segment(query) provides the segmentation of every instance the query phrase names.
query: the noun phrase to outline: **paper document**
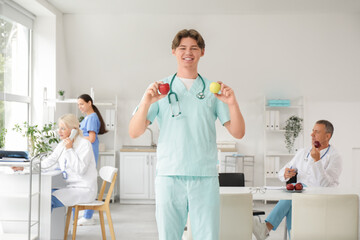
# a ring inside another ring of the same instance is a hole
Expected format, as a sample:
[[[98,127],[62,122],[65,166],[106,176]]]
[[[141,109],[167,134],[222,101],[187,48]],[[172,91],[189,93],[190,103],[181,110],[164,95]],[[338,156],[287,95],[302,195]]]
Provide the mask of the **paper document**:
[[[280,190],[285,189],[285,186],[266,186],[264,187],[268,190]]]

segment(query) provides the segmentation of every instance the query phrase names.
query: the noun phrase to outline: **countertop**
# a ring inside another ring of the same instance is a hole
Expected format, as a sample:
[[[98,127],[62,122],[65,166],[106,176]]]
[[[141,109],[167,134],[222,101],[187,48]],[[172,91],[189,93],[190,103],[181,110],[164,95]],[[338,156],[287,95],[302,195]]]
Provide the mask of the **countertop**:
[[[137,146],[133,145],[135,146],[123,146],[120,150],[120,152],[156,152],[156,147],[146,146]],[[225,152],[237,152],[237,149],[235,148],[218,148],[218,151]]]

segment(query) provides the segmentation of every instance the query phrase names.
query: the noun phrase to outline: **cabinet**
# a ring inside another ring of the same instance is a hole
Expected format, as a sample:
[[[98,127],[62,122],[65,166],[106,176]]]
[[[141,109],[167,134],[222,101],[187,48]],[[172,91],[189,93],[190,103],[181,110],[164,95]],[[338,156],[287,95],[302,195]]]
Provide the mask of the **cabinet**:
[[[290,103],[285,106],[269,106],[268,101],[269,99],[264,98],[264,169],[264,186],[278,185],[282,184],[278,178],[278,171],[288,162],[292,159],[298,149],[303,148],[304,144],[304,137],[303,130],[300,132],[294,143],[293,151],[289,153],[290,152],[286,149],[285,138],[285,128],[286,120],[295,115],[303,119],[304,120],[304,98],[289,99]],[[304,129],[304,121],[302,123],[302,129]]]
[[[90,91],[90,95],[94,101],[94,105],[98,108],[102,116],[108,131],[106,134],[100,135],[98,136],[99,140],[99,157],[97,167],[98,171],[102,166],[112,166],[118,168],[116,159],[117,139],[117,133],[118,129],[117,122],[117,117],[118,101],[116,96],[111,100],[97,100],[94,95],[94,91],[91,87]],[[60,116],[70,112],[74,114],[79,118],[81,114],[78,109],[77,102],[77,98],[73,98],[61,100],[57,99],[47,99],[47,90],[48,89],[44,88],[43,96],[44,102],[44,116],[48,115],[46,121],[54,121],[55,115]],[[115,189],[112,196],[112,201],[115,201],[115,196],[119,193],[115,190],[119,188],[115,186]],[[59,105],[67,105],[70,110],[64,110],[64,108],[60,108]],[[98,189],[101,189],[102,180],[98,178]],[[106,198],[106,195],[103,196]]]
[[[26,167],[30,169],[28,172],[14,173],[10,174],[0,172],[1,191],[0,194],[0,239],[38,239],[40,235],[40,218],[41,178],[40,172],[36,173],[32,172],[33,161],[32,160],[28,162],[12,162],[0,161],[0,167],[3,166]],[[25,182],[28,184],[21,184]]]
[[[119,177],[120,185],[120,203],[154,203],[155,197],[155,188],[156,166],[156,152],[120,152],[120,179]]]

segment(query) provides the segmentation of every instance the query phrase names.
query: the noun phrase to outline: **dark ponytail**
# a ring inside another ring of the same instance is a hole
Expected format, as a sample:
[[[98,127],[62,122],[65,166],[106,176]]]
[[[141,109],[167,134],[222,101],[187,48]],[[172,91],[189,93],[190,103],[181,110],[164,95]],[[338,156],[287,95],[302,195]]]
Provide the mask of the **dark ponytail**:
[[[87,104],[90,100],[91,104],[91,105],[94,111],[97,115],[100,121],[100,129],[98,134],[101,135],[108,132],[105,127],[105,123],[100,112],[97,107],[93,104],[93,101],[91,97],[87,94],[83,94],[79,96],[78,99],[80,99],[84,100]]]

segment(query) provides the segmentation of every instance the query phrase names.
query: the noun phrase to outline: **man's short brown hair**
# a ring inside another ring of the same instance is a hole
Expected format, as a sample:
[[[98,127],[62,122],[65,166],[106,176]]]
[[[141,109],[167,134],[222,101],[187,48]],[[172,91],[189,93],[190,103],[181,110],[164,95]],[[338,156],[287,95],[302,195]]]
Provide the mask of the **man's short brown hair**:
[[[326,132],[326,133],[330,133],[332,138],[334,130],[333,124],[329,121],[325,120],[319,120],[315,123],[317,124],[321,124],[325,126]]]
[[[205,48],[205,44],[204,40],[199,32],[193,29],[183,29],[177,33],[172,42],[172,49],[176,49],[180,44],[182,38],[185,38],[189,37],[193,39],[197,42],[198,47],[203,50]]]

